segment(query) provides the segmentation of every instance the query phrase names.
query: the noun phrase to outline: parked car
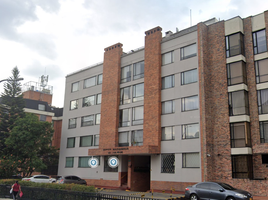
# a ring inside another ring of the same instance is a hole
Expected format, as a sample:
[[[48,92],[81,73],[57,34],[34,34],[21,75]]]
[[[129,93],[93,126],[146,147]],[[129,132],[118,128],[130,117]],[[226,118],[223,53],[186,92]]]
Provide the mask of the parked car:
[[[189,186],[185,188],[185,197],[191,200],[253,200],[252,196],[249,192],[242,190],[237,189],[225,183],[215,182],[202,182],[194,185],[193,186]]]
[[[80,177],[72,175],[68,175],[70,176],[63,176],[59,177],[59,180],[58,178],[57,183],[64,184],[62,183],[72,184],[70,183],[79,184],[87,185],[87,182],[83,179],[80,178]]]
[[[54,178],[50,178],[49,176],[43,175],[34,175],[34,176],[26,178],[22,178],[22,181],[30,181],[38,183],[56,183],[56,179]]]

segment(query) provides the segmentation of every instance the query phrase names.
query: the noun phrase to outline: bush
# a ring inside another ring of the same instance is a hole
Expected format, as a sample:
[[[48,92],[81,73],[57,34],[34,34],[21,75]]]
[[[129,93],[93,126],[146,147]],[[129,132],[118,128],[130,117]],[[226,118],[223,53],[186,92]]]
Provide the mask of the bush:
[[[68,190],[72,191],[85,192],[94,193],[96,192],[94,186],[89,186],[73,184],[66,184],[48,183],[36,183],[29,181],[25,181],[10,179],[0,179],[0,184],[7,185],[12,185],[16,182],[14,181],[19,181],[19,183],[22,187],[24,186],[40,188],[45,188],[61,190]]]

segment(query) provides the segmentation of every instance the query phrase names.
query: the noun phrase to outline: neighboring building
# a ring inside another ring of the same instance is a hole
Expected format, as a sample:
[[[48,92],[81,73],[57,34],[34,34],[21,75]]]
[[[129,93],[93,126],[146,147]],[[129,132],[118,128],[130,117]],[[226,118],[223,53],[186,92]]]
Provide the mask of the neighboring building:
[[[104,62],[68,75],[66,81],[62,135],[58,175],[77,175],[87,180],[89,185],[116,187],[127,187],[133,190],[174,190],[183,191],[186,186],[201,181],[219,181],[229,183],[239,188],[248,190],[257,195],[268,195],[267,165],[268,161],[268,111],[267,107],[268,95],[268,54],[267,50],[268,34],[268,11],[244,19],[237,17],[224,21],[210,20],[175,33],[168,31],[163,38],[160,26],[145,32],[145,47],[124,54],[120,43],[105,48]],[[106,161],[112,156],[118,157],[120,165],[116,168],[111,168]],[[100,160],[98,168],[90,168],[87,161],[94,156]]]

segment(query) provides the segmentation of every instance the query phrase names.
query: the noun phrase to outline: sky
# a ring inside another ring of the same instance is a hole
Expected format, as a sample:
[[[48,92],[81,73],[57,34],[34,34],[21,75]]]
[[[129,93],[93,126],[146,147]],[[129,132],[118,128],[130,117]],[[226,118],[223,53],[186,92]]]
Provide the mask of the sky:
[[[22,85],[31,81],[35,82],[39,82],[41,75],[48,75],[48,85],[53,86],[53,98],[52,105],[58,107],[63,107],[64,102],[65,84],[65,78],[67,75],[103,61],[104,52],[104,48],[119,42],[123,44],[123,51],[128,52],[134,49],[144,46],[144,32],[158,26],[162,27],[162,32],[163,36],[168,31],[176,32],[176,27],[180,30],[187,28],[200,22],[205,21],[214,17],[220,20],[227,20],[239,15],[243,18],[261,13],[268,9],[268,0],[232,0],[0,0],[0,80],[10,77],[12,69],[17,66],[20,72],[20,76],[24,78]],[[3,81],[0,85],[0,92],[3,92]]]

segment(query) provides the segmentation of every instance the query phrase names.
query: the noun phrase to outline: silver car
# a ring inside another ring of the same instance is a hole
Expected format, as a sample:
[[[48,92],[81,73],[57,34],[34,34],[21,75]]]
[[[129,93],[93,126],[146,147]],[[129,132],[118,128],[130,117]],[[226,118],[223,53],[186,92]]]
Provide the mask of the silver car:
[[[34,175],[34,176],[26,178],[22,178],[22,181],[29,181],[39,183],[56,183],[56,179],[54,178],[50,178],[49,176],[45,175]]]
[[[253,200],[252,196],[249,192],[242,190],[237,189],[225,183],[213,182],[202,182],[196,184],[192,186],[189,186],[185,188],[185,197],[191,200]]]
[[[69,176],[62,176],[58,178],[57,183],[61,183],[59,184],[63,183],[72,184],[70,183],[76,184],[80,184],[87,185],[87,182],[79,177],[77,176],[71,175]]]

